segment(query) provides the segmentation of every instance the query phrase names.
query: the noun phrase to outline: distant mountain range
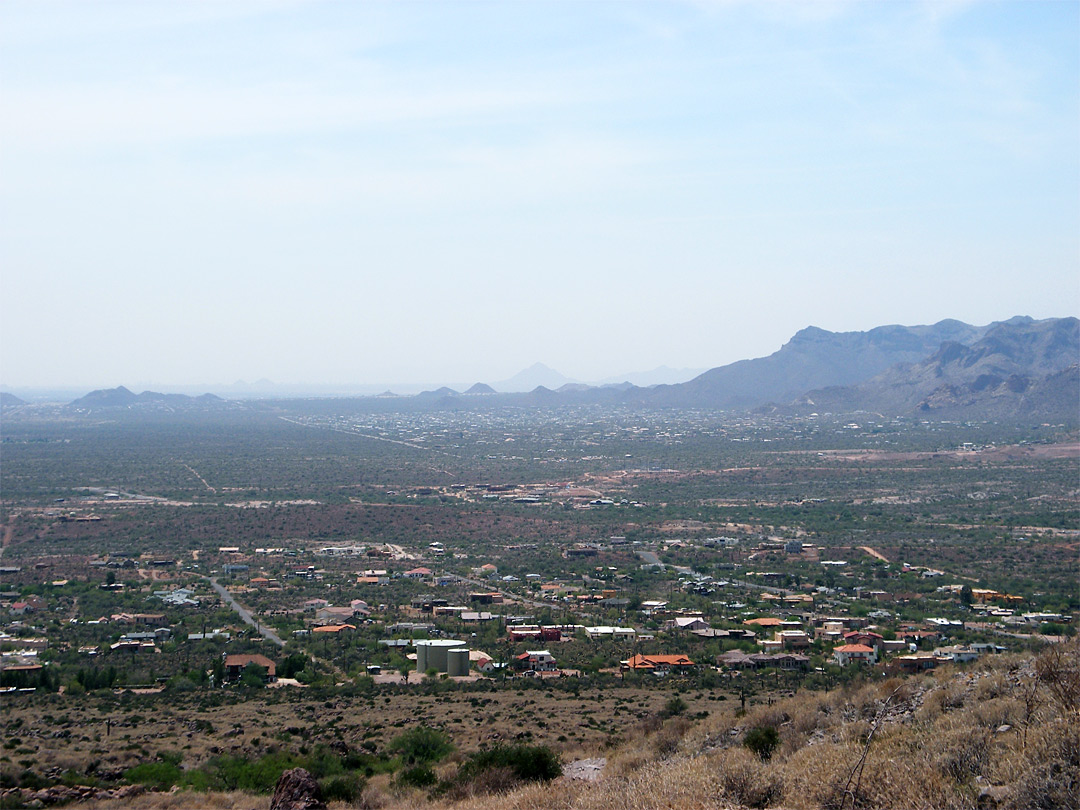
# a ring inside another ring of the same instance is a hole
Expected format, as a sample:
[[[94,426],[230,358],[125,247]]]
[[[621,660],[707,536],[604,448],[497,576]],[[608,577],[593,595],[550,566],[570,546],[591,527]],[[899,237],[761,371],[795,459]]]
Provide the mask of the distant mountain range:
[[[0,392],[0,408],[15,408],[27,404],[24,400],[12,394],[5,392]]]
[[[139,407],[145,410],[150,408],[176,410],[219,408],[227,405],[227,401],[215,395],[209,393],[194,397],[182,394],[165,394],[147,391],[137,395],[122,385],[116,388],[96,390],[70,403],[68,407],[75,410],[90,412],[103,410]]]
[[[540,386],[553,390],[564,390],[568,386],[599,387],[630,384],[639,387],[676,384],[690,380],[702,373],[706,369],[675,369],[664,365],[646,372],[629,372],[625,374],[610,377],[588,384],[567,377],[545,365],[538,362],[508,379],[493,383],[491,388],[504,393],[516,393],[529,392]]]
[[[1080,388],[1077,384],[1080,355],[1080,322],[1075,318],[1034,321],[1023,317],[987,327],[978,339],[968,344],[953,340],[943,342],[936,352],[916,363],[900,363],[856,385],[829,387],[811,391],[795,400],[795,408],[834,411],[864,410],[891,413],[932,413],[940,416],[997,417],[1015,415],[1051,416],[1070,413],[1074,419],[1080,410]]]
[[[497,391],[507,393],[518,393],[531,391],[540,386],[550,389],[556,389],[566,384],[577,382],[541,363],[537,362],[508,379],[493,383],[491,387]]]
[[[947,418],[987,418],[1032,417],[1080,421],[1080,321],[1072,317],[1036,321],[1026,316],[984,326],[974,326],[950,319],[928,326],[883,326],[864,332],[833,333],[813,326],[802,330],[772,355],[710,369],[688,381],[676,384],[641,386],[628,381],[598,386],[574,382],[539,362],[506,381],[493,384],[476,383],[462,393],[446,386],[411,396],[382,395],[327,399],[267,399],[279,407],[323,411],[375,411],[482,410],[505,407],[537,408],[589,404],[650,408],[703,409],[789,413],[872,411],[884,415],[929,414]],[[192,410],[242,406],[212,395],[193,396],[147,392],[138,395],[122,387],[95,391],[70,403],[69,408],[87,413],[102,410]],[[7,393],[0,401],[6,409],[22,403]]]
[[[775,353],[766,357],[742,361],[709,370],[688,382],[658,389],[647,397],[652,404],[680,407],[706,407],[726,409],[752,409],[768,402],[787,403],[809,390],[823,387],[858,383],[884,371],[895,364],[917,362],[934,352],[946,341],[969,343],[979,338],[988,327],[974,327],[955,320],[945,320],[931,326],[883,326],[864,332],[835,333],[811,326],[800,331]]]

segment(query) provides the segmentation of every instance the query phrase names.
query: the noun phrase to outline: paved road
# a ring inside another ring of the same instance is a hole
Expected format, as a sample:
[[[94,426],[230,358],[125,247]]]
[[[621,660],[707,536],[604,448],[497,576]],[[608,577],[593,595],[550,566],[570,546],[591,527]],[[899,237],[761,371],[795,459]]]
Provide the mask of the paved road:
[[[228,591],[214,578],[206,577],[211,585],[223,599],[229,607],[235,611],[245,623],[256,628],[264,638],[281,647],[285,647],[285,642],[270,628],[256,621],[251,612],[238,603]]]

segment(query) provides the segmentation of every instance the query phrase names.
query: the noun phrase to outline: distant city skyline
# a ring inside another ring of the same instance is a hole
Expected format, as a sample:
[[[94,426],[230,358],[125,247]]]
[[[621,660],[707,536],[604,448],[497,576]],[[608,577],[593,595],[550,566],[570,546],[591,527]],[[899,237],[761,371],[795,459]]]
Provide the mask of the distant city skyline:
[[[8,1],[0,9],[0,389],[227,386],[239,380],[310,386],[498,382],[538,361],[575,380],[596,381],[661,367],[703,369],[770,354],[807,325],[840,332],[953,318],[980,325],[1024,314],[1039,319],[1080,313],[1080,4],[1047,2],[755,3],[724,2],[456,3],[355,4],[314,2],[63,3]]]

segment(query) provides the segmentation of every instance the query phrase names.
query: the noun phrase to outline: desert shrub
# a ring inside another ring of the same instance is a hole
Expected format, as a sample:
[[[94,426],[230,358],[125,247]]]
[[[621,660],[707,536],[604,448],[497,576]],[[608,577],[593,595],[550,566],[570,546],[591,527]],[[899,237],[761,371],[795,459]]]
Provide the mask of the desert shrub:
[[[520,786],[522,782],[515,775],[512,770],[506,767],[492,767],[483,770],[466,779],[454,779],[447,783],[440,792],[449,802],[459,802],[472,797],[480,797],[506,793]]]
[[[861,749],[853,745],[820,744],[806,747],[796,752],[780,766],[785,803],[798,810],[813,808],[840,808],[844,798],[844,791],[852,769],[857,762]]]
[[[762,764],[761,759],[746,749],[740,748],[733,748],[722,751],[714,757],[724,795],[743,806],[754,808],[764,808],[781,796],[782,788],[778,775]]]
[[[982,729],[962,726],[948,732],[935,734],[933,745],[938,751],[935,764],[939,771],[957,782],[964,782],[984,772],[988,767],[990,751],[988,731]]]
[[[807,735],[818,729],[828,725],[828,716],[822,711],[820,703],[814,700],[806,700],[793,707],[791,718],[791,726],[794,731],[799,734]]]
[[[763,761],[769,760],[780,741],[779,731],[774,726],[756,726],[746,733],[743,743],[745,747],[754,753]]]
[[[977,703],[972,709],[971,715],[974,722],[986,728],[995,729],[1006,724],[1016,726],[1023,714],[1022,705],[1014,699],[1006,697],[1000,697]]]
[[[44,788],[49,786],[51,782],[33,771],[26,768],[19,776],[18,783],[20,787],[35,790]]]
[[[283,771],[305,764],[286,754],[270,754],[255,760],[251,760],[236,756],[222,756],[210,761],[204,772],[207,778],[206,783],[212,790],[229,791],[239,790],[248,792],[265,793],[272,791]]]
[[[981,702],[990,700],[999,697],[1007,692],[1009,684],[1006,677],[1000,673],[992,673],[979,678],[975,685],[974,695],[976,700]]]
[[[514,745],[499,745],[487,750],[476,752],[460,768],[456,778],[457,782],[469,782],[474,780],[486,771],[500,769],[506,770],[517,780],[522,782],[537,781],[548,781],[561,775],[562,768],[557,754],[547,746],[539,745],[513,744]]]
[[[1080,713],[1080,640],[1074,639],[1070,641],[1051,645],[1036,658],[1035,665],[1036,672],[1062,710],[1072,714]]]
[[[777,728],[791,719],[785,710],[785,703],[777,703],[770,706],[758,706],[751,710],[746,719],[746,724],[752,727],[759,726],[769,726]]]
[[[1043,807],[1054,806],[1049,797],[1058,796],[1058,785],[1080,785],[1080,726],[1070,718],[1058,718],[1030,730],[1026,745],[1018,744],[1002,758],[993,774],[995,782],[1012,785],[1015,796],[1014,807]],[[1073,805],[1059,805],[1064,807],[1077,806]]]
[[[679,696],[675,695],[666,702],[662,714],[666,717],[672,717],[683,714],[687,708],[685,701]]]
[[[359,774],[354,772],[325,778],[319,781],[323,798],[325,802],[340,801],[353,804],[360,798],[366,785],[366,780]]]
[[[1017,810],[1059,810],[1077,807],[1077,798],[1080,794],[1080,770],[1058,761],[1039,763],[1024,773],[1012,787],[1005,806]]]
[[[964,706],[966,698],[966,689],[961,683],[951,682],[941,687],[940,692],[942,693],[941,702],[941,706],[944,711],[959,709]]]
[[[124,778],[131,783],[140,784],[157,791],[165,791],[182,781],[184,774],[181,768],[175,763],[163,761],[143,763],[125,771]]]
[[[674,717],[665,722],[657,732],[653,740],[654,749],[662,757],[672,756],[678,749],[679,745],[691,727],[691,722],[683,717]]]
[[[175,675],[168,680],[165,687],[171,692],[190,692],[197,690],[197,685],[189,678],[183,675]]]
[[[437,762],[453,750],[453,746],[446,735],[438,730],[423,726],[415,726],[397,736],[386,749],[392,754],[399,755],[404,763],[411,764]]]
[[[637,773],[647,764],[653,760],[652,752],[639,746],[631,751],[621,750],[612,757],[608,757],[605,769],[605,774],[617,778],[627,778]]]
[[[429,787],[435,784],[439,779],[429,765],[421,764],[404,769],[397,774],[396,781],[401,785],[411,787],[422,788]]]

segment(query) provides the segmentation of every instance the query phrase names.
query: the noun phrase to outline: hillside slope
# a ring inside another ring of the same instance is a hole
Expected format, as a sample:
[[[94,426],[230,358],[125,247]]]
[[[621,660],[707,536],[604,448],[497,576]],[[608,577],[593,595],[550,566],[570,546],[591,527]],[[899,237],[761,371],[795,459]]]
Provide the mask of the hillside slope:
[[[883,326],[864,332],[835,333],[814,327],[803,329],[775,353],[766,357],[742,361],[712,369],[684,384],[658,387],[645,397],[649,404],[664,406],[750,409],[767,402],[789,402],[810,389],[850,385],[871,378],[898,363],[922,361],[947,341],[965,345],[980,338],[988,328],[972,326],[955,320],[945,320],[929,326]]]
[[[1036,808],[1076,808],[1080,789],[1080,650],[1075,639],[1046,649],[1039,656],[1005,655],[987,657],[970,669],[942,670],[933,674],[860,685],[830,692],[803,692],[783,700],[750,708],[744,717],[734,710],[695,723],[679,715],[627,730],[628,741],[607,755],[607,765],[598,781],[567,781],[533,785],[498,796],[498,806],[507,810],[562,808],[569,810],[613,810],[624,808],[786,808],[790,810],[822,810],[857,807],[866,810],[966,810],[975,806],[1005,810]],[[776,744],[767,758],[758,757],[745,744],[752,729],[776,729]],[[426,805],[435,809],[482,810],[492,806],[492,797],[479,786],[478,794],[463,802]],[[385,809],[420,806],[420,797],[413,795]]]
[[[981,338],[970,345],[949,341],[921,362],[897,365],[859,385],[810,391],[795,401],[799,408],[838,412],[861,410],[890,414],[923,413],[942,417],[993,418],[1019,415],[1075,418],[1080,400],[1080,375],[1076,372],[1080,353],[1080,322],[1075,317],[1037,321],[1019,319],[995,325]]]

